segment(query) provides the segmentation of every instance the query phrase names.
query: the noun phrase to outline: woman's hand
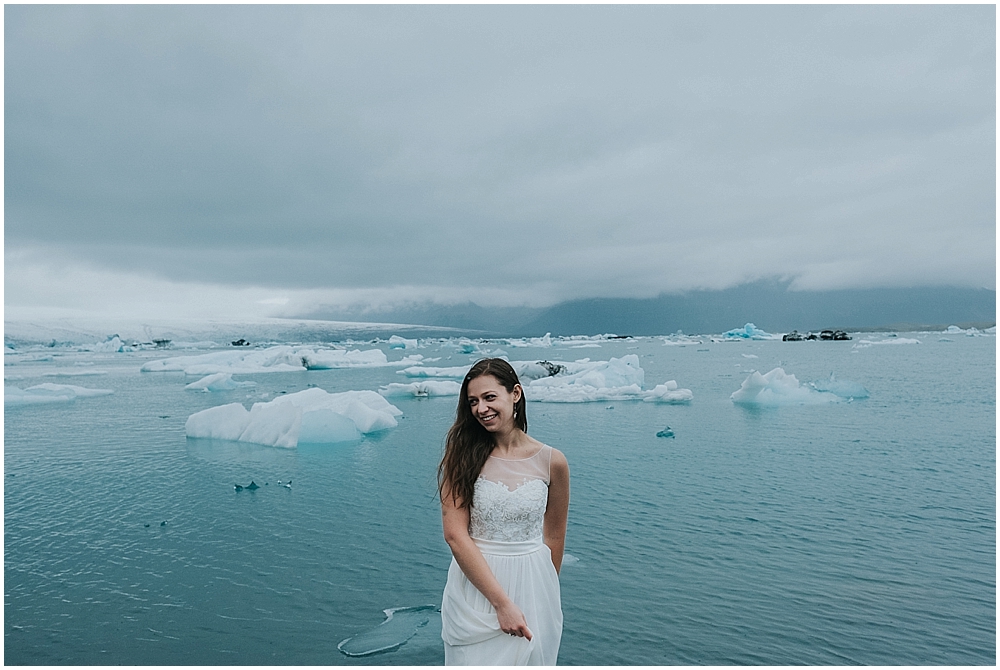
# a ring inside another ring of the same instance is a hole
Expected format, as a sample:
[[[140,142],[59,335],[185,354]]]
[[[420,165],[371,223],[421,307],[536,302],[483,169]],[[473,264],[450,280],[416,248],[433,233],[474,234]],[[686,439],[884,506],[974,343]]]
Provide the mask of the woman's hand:
[[[508,602],[508,604],[496,608],[497,617],[502,631],[508,634],[520,637],[525,637],[529,642],[532,638],[532,634],[528,627],[524,616],[521,610],[512,602]]]

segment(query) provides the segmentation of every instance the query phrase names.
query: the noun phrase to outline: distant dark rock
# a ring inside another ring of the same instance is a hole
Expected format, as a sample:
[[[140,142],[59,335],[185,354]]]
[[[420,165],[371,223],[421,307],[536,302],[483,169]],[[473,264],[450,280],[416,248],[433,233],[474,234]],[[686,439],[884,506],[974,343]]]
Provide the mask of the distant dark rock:
[[[241,338],[239,339],[231,342],[232,346],[250,346],[250,342],[244,339],[245,338]]]
[[[668,426],[656,433],[656,437],[672,438],[676,437],[673,430]]]

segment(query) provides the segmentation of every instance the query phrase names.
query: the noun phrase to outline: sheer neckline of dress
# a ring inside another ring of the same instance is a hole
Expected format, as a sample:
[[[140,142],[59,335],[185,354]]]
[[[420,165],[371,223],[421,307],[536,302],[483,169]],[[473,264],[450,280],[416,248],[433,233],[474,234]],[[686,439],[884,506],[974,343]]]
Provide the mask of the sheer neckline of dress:
[[[539,449],[528,457],[512,459],[510,458],[504,458],[490,454],[489,458],[492,458],[503,461],[521,461],[528,460],[535,457],[543,451],[548,445],[543,444]]]

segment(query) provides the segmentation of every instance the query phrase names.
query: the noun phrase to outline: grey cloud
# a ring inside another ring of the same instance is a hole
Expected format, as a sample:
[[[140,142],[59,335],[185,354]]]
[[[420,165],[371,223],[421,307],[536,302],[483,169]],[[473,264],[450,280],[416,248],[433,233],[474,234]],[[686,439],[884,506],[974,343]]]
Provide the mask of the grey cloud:
[[[478,281],[507,281],[514,287],[553,286],[560,297],[649,294],[695,287],[719,288],[764,276],[801,277],[804,284],[899,285],[922,280],[913,267],[947,248],[924,282],[991,285],[995,267],[995,9],[988,6],[757,7],[323,6],[10,6],[5,17],[6,245],[45,246],[112,268],[141,269],[172,279],[303,287],[380,287],[400,284],[461,285]]]

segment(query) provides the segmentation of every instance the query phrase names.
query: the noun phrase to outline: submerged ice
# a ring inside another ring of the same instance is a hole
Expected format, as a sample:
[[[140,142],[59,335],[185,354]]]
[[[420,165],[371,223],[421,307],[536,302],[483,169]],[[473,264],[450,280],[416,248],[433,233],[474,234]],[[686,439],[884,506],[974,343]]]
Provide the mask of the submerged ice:
[[[363,656],[394,650],[404,644],[429,623],[432,617],[440,619],[439,608],[435,605],[387,609],[383,611],[387,618],[376,627],[340,642],[337,647],[343,654],[354,657]],[[435,643],[440,645],[440,639],[436,638]]]
[[[239,402],[211,408],[194,414],[188,418],[185,428],[188,437],[239,441],[290,448],[302,443],[335,443],[357,440],[363,435],[388,429],[397,426],[396,417],[403,415],[400,410],[373,391],[349,391],[331,394],[317,387],[282,396],[272,401],[255,403],[248,412]]]
[[[378,392],[382,395],[387,397],[398,396],[429,397],[434,396],[458,396],[461,389],[461,384],[457,382],[448,380],[427,380],[405,384],[401,383],[393,383],[380,387]]]
[[[209,392],[232,390],[243,387],[251,387],[256,386],[256,382],[250,381],[237,382],[232,379],[232,374],[219,372],[205,377],[197,381],[186,385],[184,389],[193,390],[198,390]]]

